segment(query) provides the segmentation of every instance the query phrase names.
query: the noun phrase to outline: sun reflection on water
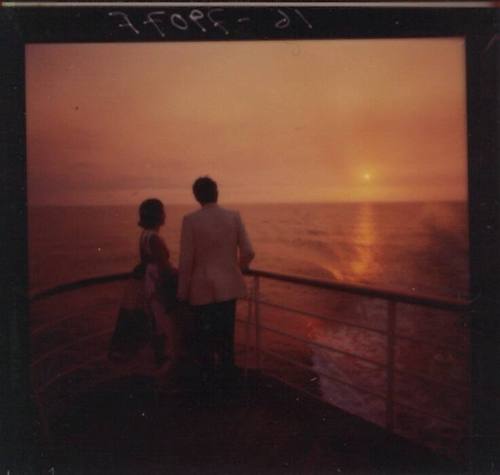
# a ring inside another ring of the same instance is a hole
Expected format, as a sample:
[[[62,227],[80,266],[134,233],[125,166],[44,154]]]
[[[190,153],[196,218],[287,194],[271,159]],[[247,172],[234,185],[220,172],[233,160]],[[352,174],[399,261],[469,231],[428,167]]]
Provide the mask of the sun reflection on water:
[[[366,203],[361,208],[356,222],[354,226],[353,233],[357,238],[352,258],[350,261],[350,273],[354,281],[365,281],[369,275],[373,274],[375,266],[375,256],[373,248],[376,240],[376,236],[373,203]]]

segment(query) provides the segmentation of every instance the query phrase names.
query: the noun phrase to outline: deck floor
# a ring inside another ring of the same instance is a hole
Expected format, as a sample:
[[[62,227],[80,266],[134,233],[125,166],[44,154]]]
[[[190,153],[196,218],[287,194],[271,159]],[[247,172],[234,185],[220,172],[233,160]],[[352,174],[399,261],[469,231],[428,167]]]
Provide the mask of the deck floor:
[[[409,473],[459,473],[459,467],[376,426],[330,406],[304,396],[276,381],[251,371],[246,377],[242,374],[233,385],[217,385],[208,393],[194,389],[184,374],[170,377],[158,391],[157,382],[149,377],[132,376],[103,383],[84,393],[62,406],[51,422],[52,449],[45,454],[47,463],[58,473],[86,474],[262,474]]]

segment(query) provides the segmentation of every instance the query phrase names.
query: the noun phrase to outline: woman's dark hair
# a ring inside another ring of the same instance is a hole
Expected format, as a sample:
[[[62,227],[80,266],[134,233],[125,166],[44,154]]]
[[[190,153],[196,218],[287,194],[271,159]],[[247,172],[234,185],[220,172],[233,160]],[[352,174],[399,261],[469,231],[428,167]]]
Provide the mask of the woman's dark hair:
[[[163,204],[160,200],[156,199],[147,199],[140,204],[139,211],[139,220],[138,225],[145,229],[152,229],[156,227],[161,224],[164,216],[164,208]]]
[[[192,188],[196,199],[200,204],[204,204],[217,202],[218,192],[217,183],[208,176],[204,176],[197,179],[193,184]]]

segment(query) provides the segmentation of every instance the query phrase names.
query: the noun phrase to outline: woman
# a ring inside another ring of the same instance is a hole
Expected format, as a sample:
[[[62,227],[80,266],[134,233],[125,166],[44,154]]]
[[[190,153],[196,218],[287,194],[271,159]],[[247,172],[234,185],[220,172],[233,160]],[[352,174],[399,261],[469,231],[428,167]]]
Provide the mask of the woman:
[[[178,331],[175,319],[175,299],[177,276],[177,270],[171,264],[169,260],[169,251],[159,233],[160,228],[165,222],[165,213],[163,203],[157,199],[149,199],[140,204],[139,211],[139,226],[144,229],[141,234],[139,243],[141,263],[145,269],[144,273],[145,299],[146,309],[151,315],[153,322],[153,344],[158,364],[162,364],[166,358],[162,350],[164,337],[166,340],[166,351],[169,361],[169,367],[177,364],[179,356],[178,339]],[[164,329],[165,337],[160,334]]]

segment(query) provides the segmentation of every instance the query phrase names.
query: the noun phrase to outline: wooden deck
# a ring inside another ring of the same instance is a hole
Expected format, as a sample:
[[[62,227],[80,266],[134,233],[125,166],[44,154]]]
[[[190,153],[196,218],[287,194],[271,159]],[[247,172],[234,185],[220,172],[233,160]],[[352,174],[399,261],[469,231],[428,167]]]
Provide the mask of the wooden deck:
[[[306,397],[276,381],[250,371],[246,378],[242,373],[232,385],[222,384],[213,387],[208,393],[199,391],[189,377],[189,371],[180,371],[177,376],[173,375],[158,388],[157,381],[145,376],[131,376],[106,382],[80,394],[62,406],[51,422],[52,448],[44,454],[46,467],[54,467],[55,473],[88,474],[267,474],[405,473],[459,473],[461,468],[378,427],[335,408]]]

